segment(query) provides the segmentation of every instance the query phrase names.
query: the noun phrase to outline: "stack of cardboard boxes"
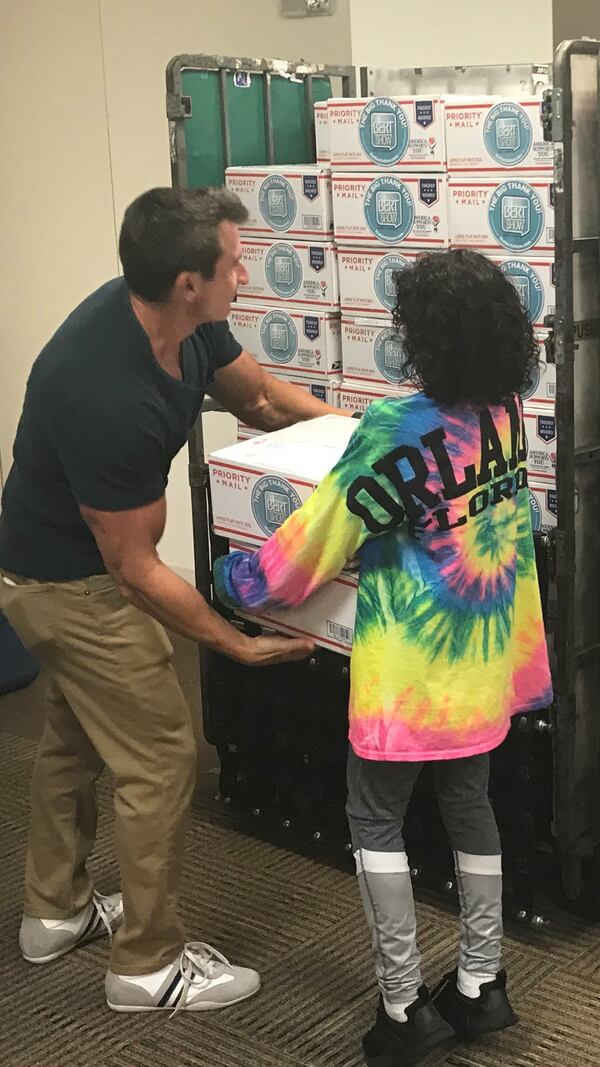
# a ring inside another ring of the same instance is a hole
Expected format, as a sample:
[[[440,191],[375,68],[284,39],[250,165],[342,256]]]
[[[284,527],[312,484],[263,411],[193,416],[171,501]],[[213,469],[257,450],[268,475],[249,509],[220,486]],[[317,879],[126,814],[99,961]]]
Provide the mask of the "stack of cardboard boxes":
[[[394,273],[412,263],[425,250],[447,249],[449,243],[443,101],[439,98],[377,98],[363,99],[331,99],[328,108],[335,234],[338,245],[342,325],[343,381],[340,392],[340,406],[362,411],[377,396],[404,394],[414,389],[407,380],[402,343],[392,328],[391,311],[394,304]]]
[[[539,372],[523,399],[528,443],[528,471],[534,529],[544,529],[556,524],[557,508],[556,479],[556,367],[545,360],[545,316],[555,313],[553,145],[543,139],[541,101],[537,98],[506,99],[489,97],[447,99],[445,117],[451,245],[485,251],[515,285],[536,330],[542,351]]]
[[[536,330],[541,347],[540,368],[524,399],[529,451],[528,461],[534,527],[542,530],[557,523],[556,467],[555,366],[545,361],[545,318],[555,310],[553,179],[553,148],[543,137],[540,99],[509,100],[498,97],[382,98],[328,101],[328,137],[332,171],[334,223],[338,254],[342,334],[343,380],[339,396],[341,406],[363,411],[376,396],[407,393],[412,387],[406,377],[401,341],[393,331],[390,316],[394,301],[394,273],[413,263],[422,253],[456,246],[486,252],[514,284]]]
[[[231,328],[238,341],[265,367],[280,377],[299,385],[333,406],[341,375],[341,354],[337,252],[334,242],[330,171],[327,161],[313,165],[273,167],[230,167],[226,173],[226,185],[240,196],[249,212],[248,222],[242,227],[242,256],[249,275],[248,284],[240,288],[239,298],[230,315]],[[237,436],[248,437],[257,431],[240,423]]]
[[[233,335],[269,370],[348,410],[363,411],[376,397],[411,395],[401,340],[393,330],[394,276],[425,252],[465,246],[488,254],[515,286],[543,345],[539,373],[524,399],[531,508],[535,529],[545,529],[557,523],[556,467],[555,366],[544,359],[545,317],[554,312],[553,148],[543,140],[539,99],[398,98],[336,99],[315,106],[317,164],[300,166],[228,168],[226,182],[242,199],[250,212],[241,243],[249,280],[231,314]],[[331,416],[220,450],[209,458],[215,530],[231,539],[231,547],[257,546],[300,506],[343,451],[356,422]],[[307,633],[325,647],[350,651],[357,580],[344,576],[296,611],[263,616],[262,621],[291,633]],[[239,438],[251,437],[256,431],[240,425]]]

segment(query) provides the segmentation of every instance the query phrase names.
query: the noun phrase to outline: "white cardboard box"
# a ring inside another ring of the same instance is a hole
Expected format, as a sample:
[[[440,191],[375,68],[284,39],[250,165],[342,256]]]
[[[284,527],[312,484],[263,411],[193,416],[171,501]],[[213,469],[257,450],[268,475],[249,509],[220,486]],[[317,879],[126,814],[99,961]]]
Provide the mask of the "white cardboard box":
[[[219,534],[253,544],[266,540],[292,512],[308,499],[314,489],[342,455],[359,422],[346,416],[328,415],[261,436],[252,438],[213,452],[209,457],[209,469],[214,530]]]
[[[301,376],[285,375],[275,370],[275,375],[282,380],[292,383],[323,402],[335,407],[339,407],[339,394],[341,382],[341,378],[305,378]],[[238,440],[262,434],[266,431],[255,429],[238,420]]]
[[[555,487],[556,471],[556,459],[557,441],[556,418],[554,406],[524,402],[524,415],[525,429],[528,447],[527,462],[527,468],[530,478],[542,484],[549,483]]]
[[[405,359],[402,341],[392,326],[391,315],[377,319],[342,316],[342,356],[344,380],[360,383],[381,385],[395,387],[409,385],[405,365]]]
[[[338,173],[332,174],[332,183],[336,238],[339,242],[396,245],[429,249],[448,247],[449,241],[447,201],[447,181],[445,175],[405,174],[401,176],[391,173],[374,176],[358,172]]]
[[[261,303],[305,305],[339,311],[338,256],[337,246],[332,242],[323,241],[319,242],[259,239],[244,236],[241,241],[243,266],[248,270],[249,282],[239,288],[239,295],[244,299]]]
[[[251,167],[231,167],[226,170],[225,178],[227,187],[237,194],[249,211],[248,221],[240,228],[242,232],[256,235],[278,233],[297,237],[326,240],[332,238],[333,224],[331,193],[331,178],[329,169],[321,164]]]
[[[551,174],[553,170],[553,146],[551,142],[544,142],[540,98],[528,97],[510,99],[489,97],[448,97],[445,104],[445,129],[448,169],[454,173],[499,173],[507,170]]]
[[[370,385],[366,383],[351,382],[343,379],[339,388],[339,405],[341,409],[363,414],[371,403],[376,400],[388,397],[402,398],[414,395],[415,391],[414,387],[398,387]]]
[[[551,484],[544,484],[528,478],[529,495],[532,519],[533,532],[546,532],[557,525],[558,508],[557,489]]]
[[[340,301],[342,313],[379,316],[392,309],[395,303],[394,273],[407,267],[412,266],[421,253],[407,249],[398,250],[375,247],[340,245],[338,249],[338,258]]]
[[[547,177],[518,174],[514,176],[506,175],[501,178],[482,176],[450,176],[448,188],[450,243],[455,246],[475,248],[503,253],[509,252],[526,256],[546,256],[554,250],[554,185]]]
[[[330,165],[329,127],[328,120],[328,101],[317,101],[314,106],[316,153],[317,162]]]
[[[534,326],[544,328],[544,317],[555,313],[556,300],[555,281],[555,264],[552,258],[535,258],[498,256],[492,255],[491,260],[496,264],[515,286]]]
[[[328,103],[330,156],[333,169],[405,170],[442,171],[446,168],[443,103],[440,97],[381,97],[330,99]]]
[[[243,347],[253,355],[259,364],[270,369],[277,368],[287,374],[304,375],[315,377],[340,376],[342,367],[340,325],[339,316],[320,309],[285,308],[264,306],[239,299],[232,308],[229,318],[232,333]]]
[[[358,579],[352,575],[344,574],[322,587],[299,606],[286,609],[268,609],[252,613],[244,611],[236,612],[242,617],[257,621],[266,627],[294,636],[311,638],[318,645],[350,656],[354,632]],[[249,547],[242,543],[230,542],[230,549],[247,551]]]

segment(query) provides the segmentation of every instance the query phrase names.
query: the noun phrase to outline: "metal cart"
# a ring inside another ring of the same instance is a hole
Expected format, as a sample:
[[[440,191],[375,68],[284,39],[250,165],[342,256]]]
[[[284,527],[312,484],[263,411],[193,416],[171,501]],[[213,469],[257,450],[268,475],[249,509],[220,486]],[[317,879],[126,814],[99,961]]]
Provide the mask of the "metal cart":
[[[599,74],[600,42],[583,40],[561,44],[552,65],[422,69],[394,71],[364,68],[359,72],[362,96],[447,92],[501,94],[544,93],[546,138],[555,142],[556,312],[549,326],[548,358],[557,362],[557,457],[558,521],[557,529],[536,539],[536,554],[555,684],[554,707],[516,719],[505,744],[493,754],[491,791],[502,830],[512,905],[520,920],[537,922],[536,886],[553,884],[564,903],[595,916],[600,910],[600,416],[600,106]],[[343,809],[348,665],[346,658],[323,650],[306,662],[255,672],[200,650],[204,733],[217,747],[221,765],[221,798],[241,811],[253,811],[267,835],[276,826],[297,830],[301,840],[327,841],[343,855],[348,836]],[[227,165],[302,162],[315,160],[312,103],[330,96],[355,95],[355,68],[183,54],[172,60],[167,69],[167,101],[173,185],[184,187],[221,183]],[[454,892],[454,873],[428,778],[424,773],[409,812],[406,830],[414,876],[448,893]],[[211,601],[210,562],[227,547],[213,537],[201,415],[190,439],[190,478],[197,587]]]

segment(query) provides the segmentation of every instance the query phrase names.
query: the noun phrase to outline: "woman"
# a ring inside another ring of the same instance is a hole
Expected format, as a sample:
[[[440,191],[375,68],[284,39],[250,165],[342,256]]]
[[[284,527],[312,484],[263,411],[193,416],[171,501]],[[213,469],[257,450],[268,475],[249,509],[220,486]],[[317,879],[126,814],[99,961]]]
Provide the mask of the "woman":
[[[370,405],[341,459],[309,499],[257,553],[234,553],[216,563],[216,592],[225,603],[250,609],[298,604],[331,578],[358,552],[360,567],[355,637],[352,651],[347,809],[361,894],[371,931],[381,997],[375,1024],[362,1041],[369,1067],[386,1067],[415,1062],[453,1034],[472,1037],[516,1023],[507,995],[501,961],[502,919],[501,845],[488,794],[489,753],[507,737],[511,716],[549,705],[552,692],[533,548],[526,466],[527,449],[519,393],[528,385],[538,357],[532,329],[513,286],[487,258],[468,251],[427,255],[396,276],[395,326],[402,336],[411,379],[422,390],[406,398],[385,398]],[[401,828],[413,788],[424,761],[432,762],[437,796],[455,859],[461,916],[460,963],[431,996],[421,979],[412,888]]]

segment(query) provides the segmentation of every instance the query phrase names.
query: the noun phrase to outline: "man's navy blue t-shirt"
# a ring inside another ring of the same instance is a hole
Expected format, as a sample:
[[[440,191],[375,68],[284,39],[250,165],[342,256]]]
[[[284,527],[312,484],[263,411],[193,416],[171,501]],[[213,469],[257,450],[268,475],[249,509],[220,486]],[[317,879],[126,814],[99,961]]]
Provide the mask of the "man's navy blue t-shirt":
[[[106,283],[77,307],[43,349],[32,368],[14,447],[14,462],[5,486],[0,517],[0,568],[43,581],[75,580],[107,571],[92,534],[80,515],[79,505],[109,512],[139,508],[163,497],[172,459],[185,443],[216,370],[231,363],[242,351],[225,322],[202,325],[182,343],[183,382],[165,372],[155,359],[147,335],[133,313],[126,284],[121,278]]]

